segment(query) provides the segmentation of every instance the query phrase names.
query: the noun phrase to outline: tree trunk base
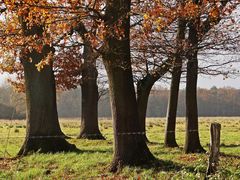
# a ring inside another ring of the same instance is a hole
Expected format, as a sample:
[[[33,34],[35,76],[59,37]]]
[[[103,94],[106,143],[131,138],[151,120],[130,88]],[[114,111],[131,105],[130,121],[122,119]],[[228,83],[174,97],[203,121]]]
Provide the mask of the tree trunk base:
[[[200,144],[199,146],[192,148],[194,147],[190,147],[186,149],[185,148],[185,152],[186,154],[193,153],[206,153],[206,151]]]
[[[171,148],[175,148],[180,146],[175,142],[177,141],[170,141],[172,142],[168,142],[166,143],[165,141],[164,147]]]
[[[81,132],[80,135],[77,136],[77,139],[81,139],[96,140],[106,140],[106,138],[99,132],[93,133]]]
[[[186,154],[189,153],[206,153],[206,151],[202,146],[200,142],[199,133],[198,131],[191,132],[191,129],[187,131],[190,131],[186,133],[186,137],[185,142],[184,150]],[[196,127],[195,129],[197,129]]]
[[[64,138],[41,138],[36,139],[32,138],[27,138],[25,141],[18,154],[18,156],[24,156],[35,152],[42,153],[48,153],[67,152],[76,151],[78,150],[74,144],[71,144],[67,142]]]
[[[129,158],[121,158],[115,157],[112,162],[109,170],[114,173],[121,170],[124,166],[139,166],[148,164],[156,161],[156,159],[151,153],[149,150],[145,150],[147,151],[142,151],[136,152]]]
[[[176,148],[174,147],[179,147],[176,141],[175,134],[171,133],[166,133],[166,135],[164,145],[165,147]]]

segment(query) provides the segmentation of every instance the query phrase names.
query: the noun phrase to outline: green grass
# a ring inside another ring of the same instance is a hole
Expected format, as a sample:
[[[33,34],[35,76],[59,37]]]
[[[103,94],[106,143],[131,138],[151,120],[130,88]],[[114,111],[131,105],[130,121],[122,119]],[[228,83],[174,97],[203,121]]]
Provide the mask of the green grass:
[[[151,119],[149,118],[147,122],[147,134],[149,139],[152,143],[149,144],[151,152],[160,160],[158,164],[147,165],[140,167],[126,167],[120,172],[113,174],[107,172],[113,155],[113,147],[112,124],[110,120],[102,120],[100,123],[100,128],[107,140],[79,140],[74,138],[67,140],[75,144],[82,151],[77,153],[38,154],[38,153],[19,159],[8,159],[15,156],[23,143],[26,127],[24,121],[0,121],[0,158],[6,157],[7,159],[0,160],[0,179],[45,179],[135,179],[203,179],[206,171],[208,158],[207,154],[184,154],[182,148],[183,148],[185,133],[184,134],[185,123],[183,118],[179,118],[177,124],[177,141],[181,148],[163,148],[164,132],[164,119]],[[236,117],[217,118],[200,118],[200,136],[203,147],[208,150],[208,145],[210,137],[209,129],[211,122],[218,122],[222,124],[221,137],[221,151],[227,155],[220,157],[218,172],[212,179],[240,179],[240,118]],[[61,119],[61,126],[64,133],[73,137],[77,136],[79,132],[79,120],[75,119],[71,120]]]

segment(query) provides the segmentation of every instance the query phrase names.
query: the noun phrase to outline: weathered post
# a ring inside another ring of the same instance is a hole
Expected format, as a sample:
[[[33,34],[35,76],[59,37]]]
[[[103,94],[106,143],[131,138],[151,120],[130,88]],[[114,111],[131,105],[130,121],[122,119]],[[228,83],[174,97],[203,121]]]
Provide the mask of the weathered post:
[[[212,123],[211,126],[210,131],[211,135],[210,148],[210,153],[208,165],[207,174],[208,175],[214,174],[217,170],[218,163],[219,159],[220,147],[220,136],[221,124],[217,123]]]

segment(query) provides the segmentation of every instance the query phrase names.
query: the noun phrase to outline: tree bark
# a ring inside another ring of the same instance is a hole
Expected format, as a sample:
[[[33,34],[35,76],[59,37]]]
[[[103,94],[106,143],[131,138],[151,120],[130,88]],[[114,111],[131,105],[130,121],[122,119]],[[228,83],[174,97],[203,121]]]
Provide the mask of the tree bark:
[[[184,150],[185,148],[185,153],[201,153],[206,152],[201,145],[200,142],[198,127],[198,116],[197,95],[197,90],[198,68],[198,38],[197,25],[196,27],[197,22],[193,21],[195,22],[189,22],[189,34],[188,39],[190,47],[190,51],[187,54],[187,60],[188,58],[187,67],[187,72],[186,93],[186,136],[185,145]]]
[[[38,71],[35,65],[41,61],[51,50],[49,46],[45,45],[41,54],[35,51],[22,56],[21,62],[22,62],[24,68],[25,88],[26,94],[27,116],[27,121],[26,136],[25,141],[18,154],[19,155],[25,155],[31,152],[49,153],[50,152],[55,153],[55,152],[76,150],[75,145],[71,145],[65,140],[65,136],[61,130],[59,125],[56,102],[56,92],[54,74],[53,75],[52,65],[47,65],[43,68],[41,72]],[[29,61],[31,57],[32,62]]]
[[[146,116],[148,101],[151,90],[153,85],[154,85],[155,81],[151,76],[150,74],[147,74],[145,77],[137,82],[137,103],[138,113],[140,125],[141,130],[140,131],[144,133],[144,138],[146,142],[150,142],[149,141],[146,135]]]
[[[221,18],[219,17],[213,21],[211,16],[210,16],[203,22],[201,22],[200,17],[198,17],[194,19],[189,21],[188,26],[189,24],[189,34],[188,38],[190,47],[190,51],[187,56],[188,60],[187,67],[187,74],[186,97],[186,111],[187,119],[186,117],[187,124],[186,122],[186,127],[187,133],[186,131],[185,151],[186,153],[190,153],[199,152],[199,153],[206,152],[203,148],[200,143],[198,127],[198,119],[197,96],[197,89],[198,67],[198,56],[197,58],[198,50],[198,39],[202,39],[202,35],[203,37],[212,27],[220,22]],[[221,1],[221,9],[225,9],[224,8],[228,3],[228,1]],[[202,1],[195,0],[192,2],[196,4],[202,3],[200,2]]]
[[[148,103],[149,96],[152,88],[155,82],[165,75],[169,70],[171,66],[172,61],[173,60],[169,59],[167,61],[160,66],[149,73],[140,80],[137,83],[137,104],[139,120],[140,124],[141,132],[143,132],[145,137],[144,137],[146,142],[149,142],[146,135],[146,115]]]
[[[108,48],[102,57],[107,71],[109,82],[110,95],[113,119],[114,137],[114,157],[111,166],[111,171],[115,171],[125,165],[141,165],[155,159],[149,150],[144,139],[144,137],[140,132],[141,130],[138,115],[136,96],[133,83],[130,54],[130,42],[129,38],[130,28],[130,20],[129,16],[131,0],[108,0],[106,4],[106,16],[105,25],[109,28],[106,36],[104,40]],[[112,31],[117,27],[124,32],[124,37],[120,38],[119,35]],[[121,24],[119,22],[121,18]]]
[[[175,136],[176,123],[176,119],[178,102],[179,87],[181,78],[182,70],[182,62],[183,46],[183,42],[185,39],[185,35],[186,23],[184,19],[180,18],[178,20],[178,29],[176,39],[176,50],[172,72],[172,78],[168,104],[167,117],[165,132],[165,141],[164,143],[166,147],[178,147]]]
[[[98,90],[97,79],[98,73],[96,67],[96,58],[93,57],[93,50],[90,43],[85,42],[83,57],[84,57],[84,62],[82,72],[81,93],[82,91],[82,109],[81,128],[80,133],[78,137],[78,138],[95,139],[105,139],[102,135],[99,129],[98,122],[98,101],[99,97]]]
[[[167,116],[165,132],[165,138],[164,145],[167,147],[178,147],[175,136],[176,122],[177,109],[178,101],[179,88],[181,76],[181,72],[182,62],[179,58],[177,65],[174,65],[173,69],[171,85],[169,99],[168,105]]]

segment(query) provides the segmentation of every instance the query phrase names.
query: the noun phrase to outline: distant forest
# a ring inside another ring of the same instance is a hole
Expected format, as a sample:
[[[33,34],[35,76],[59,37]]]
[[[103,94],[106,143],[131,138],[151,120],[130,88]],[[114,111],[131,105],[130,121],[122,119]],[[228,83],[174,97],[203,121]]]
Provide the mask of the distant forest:
[[[219,88],[213,87],[210,89],[206,89],[198,88],[198,102],[199,116],[240,116],[240,89],[236,89],[228,87],[224,88]],[[0,87],[0,118],[3,119],[20,119],[25,118],[25,95],[14,92],[11,87]],[[81,88],[74,90],[58,93],[58,111],[60,117],[81,117]],[[165,89],[160,89],[158,90],[153,90],[149,99],[147,115],[149,117],[165,117],[167,109],[168,99],[169,90]],[[111,113],[109,99],[108,95],[106,95],[99,100],[99,117],[111,117]],[[185,116],[185,91],[181,89],[180,93],[178,107],[178,116]]]

